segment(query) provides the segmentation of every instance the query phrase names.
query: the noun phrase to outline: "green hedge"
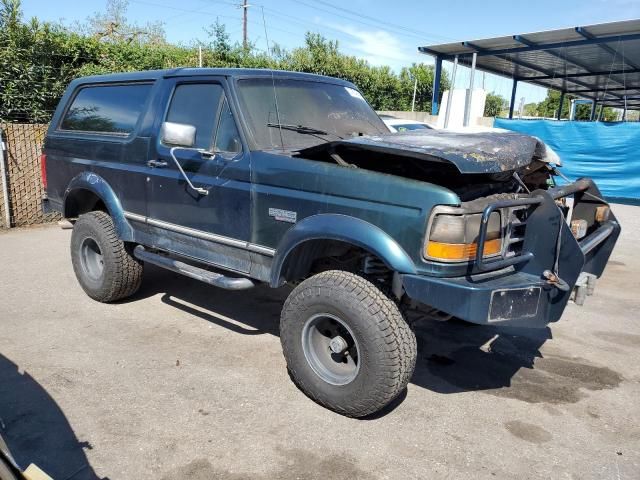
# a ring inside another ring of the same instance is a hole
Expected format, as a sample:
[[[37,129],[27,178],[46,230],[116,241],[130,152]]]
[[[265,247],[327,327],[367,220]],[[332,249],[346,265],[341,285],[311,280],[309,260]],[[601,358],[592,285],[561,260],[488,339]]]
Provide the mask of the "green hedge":
[[[71,80],[79,76],[116,72],[196,66],[198,62],[198,46],[203,48],[203,67],[218,67],[272,68],[322,74],[346,79],[356,84],[376,110],[410,110],[415,77],[419,78],[415,110],[430,111],[433,80],[433,66],[415,64],[396,73],[388,67],[375,67],[360,59],[340,53],[337,42],[328,40],[317,34],[307,33],[304,46],[288,51],[275,46],[270,56],[250,46],[246,50],[238,44],[231,44],[223,25],[217,24],[210,29],[210,42],[186,46],[163,43],[147,43],[136,41],[107,41],[88,35],[79,34],[61,25],[32,19],[27,22],[22,20],[19,0],[0,0],[0,120],[33,123],[48,121],[64,90]],[[448,88],[448,79],[443,74],[442,91]]]

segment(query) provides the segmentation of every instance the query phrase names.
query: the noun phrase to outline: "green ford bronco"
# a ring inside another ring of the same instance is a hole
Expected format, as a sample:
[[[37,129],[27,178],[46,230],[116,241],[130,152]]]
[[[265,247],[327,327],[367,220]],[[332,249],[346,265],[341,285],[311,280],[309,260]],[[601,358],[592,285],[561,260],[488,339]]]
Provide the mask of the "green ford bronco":
[[[459,133],[431,130],[391,133],[353,84],[342,80],[294,72],[232,69],[174,69],[81,78],[72,82],[57,108],[46,137],[41,164],[47,193],[43,207],[58,211],[74,223],[70,254],[78,281],[90,298],[110,303],[135,294],[142,282],[144,263],[156,265],[224,289],[249,289],[261,281],[275,288],[288,284],[293,288],[281,311],[280,337],[290,375],[302,391],[317,402],[344,415],[362,417],[380,410],[405,389],[416,363],[416,341],[408,317],[456,318],[479,324],[542,327],[559,319],[571,295],[580,305],[604,270],[621,228],[594,183],[588,178],[556,185],[559,169],[558,156],[537,139],[516,133]]]

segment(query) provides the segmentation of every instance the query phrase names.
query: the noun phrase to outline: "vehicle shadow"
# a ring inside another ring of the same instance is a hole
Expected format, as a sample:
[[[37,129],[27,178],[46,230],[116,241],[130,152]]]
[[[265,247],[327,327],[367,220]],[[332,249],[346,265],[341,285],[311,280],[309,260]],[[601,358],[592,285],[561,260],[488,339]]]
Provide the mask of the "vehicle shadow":
[[[62,409],[40,384],[27,372],[20,372],[18,366],[0,354],[0,432],[17,463],[24,469],[33,462],[54,479],[95,480],[100,479],[91,467],[85,454],[85,450],[93,447],[87,442],[82,442],[78,440]]]
[[[540,350],[543,344],[552,337],[550,328],[524,328],[475,325],[456,319],[447,322],[419,321],[415,326],[418,349],[417,365],[411,383],[436,392],[445,394],[510,387],[512,379],[522,368],[533,369],[535,359],[542,356]]]
[[[427,319],[419,319],[413,324],[418,344],[418,356],[415,371],[410,383],[438,393],[447,394],[478,390],[488,390],[509,387],[514,376],[521,368],[534,369],[534,360],[541,356],[540,349],[547,340],[552,338],[550,328],[535,329],[476,325],[454,319],[446,322],[440,322]],[[291,288],[271,289],[265,285],[247,291],[232,292],[214,288],[174,273],[156,268],[148,268],[145,272],[145,279],[138,298],[161,294],[161,299],[164,303],[234,332],[246,335],[257,335],[264,334],[279,335],[278,326],[280,311]],[[397,407],[398,402],[394,402],[394,407],[385,410],[385,414]]]

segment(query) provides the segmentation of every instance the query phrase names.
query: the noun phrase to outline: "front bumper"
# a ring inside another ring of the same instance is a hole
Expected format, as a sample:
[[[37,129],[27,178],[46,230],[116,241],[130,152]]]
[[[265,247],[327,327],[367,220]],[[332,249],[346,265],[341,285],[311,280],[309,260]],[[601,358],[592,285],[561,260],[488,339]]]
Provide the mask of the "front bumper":
[[[475,279],[471,277],[441,278],[410,274],[402,276],[403,287],[410,298],[469,322],[481,324],[507,324],[515,326],[544,327],[549,321],[551,314],[550,307],[557,299],[559,291],[540,278],[533,275],[520,272],[509,272],[490,278]]]
[[[542,327],[559,319],[581,274],[599,277],[602,273],[620,233],[620,227],[612,213],[606,221],[592,224],[590,234],[578,241],[573,235],[556,203],[558,199],[572,194],[574,201],[574,211],[586,216],[603,203],[601,195],[594,183],[588,179],[582,179],[568,185],[544,191],[537,191],[522,199],[496,202],[486,207],[483,214],[487,220],[494,209],[523,205],[531,206],[522,252],[516,256],[486,260],[477,257],[476,264],[483,273],[451,278],[441,278],[417,274],[401,274],[403,288],[409,298],[467,321],[480,324],[506,324],[515,326]],[[484,219],[479,233],[478,252],[482,252],[487,229]],[[545,274],[554,270],[562,280],[562,285],[551,282]]]

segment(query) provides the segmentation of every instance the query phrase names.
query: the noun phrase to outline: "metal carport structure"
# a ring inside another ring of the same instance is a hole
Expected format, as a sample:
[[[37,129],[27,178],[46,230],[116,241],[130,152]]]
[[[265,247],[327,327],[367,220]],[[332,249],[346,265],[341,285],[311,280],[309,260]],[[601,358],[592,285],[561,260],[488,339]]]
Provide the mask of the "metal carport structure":
[[[454,62],[454,73],[458,63],[472,68],[472,80],[474,68],[513,79],[509,115],[512,119],[518,82],[525,82],[561,91],[560,106],[557,117],[560,119],[564,95],[569,94],[592,101],[591,120],[595,118],[597,105],[615,107],[624,109],[623,119],[628,109],[640,109],[640,19],[623,21],[477,40],[418,47],[419,52],[435,56],[435,69],[432,105],[432,114],[438,115],[442,64],[445,60]]]

